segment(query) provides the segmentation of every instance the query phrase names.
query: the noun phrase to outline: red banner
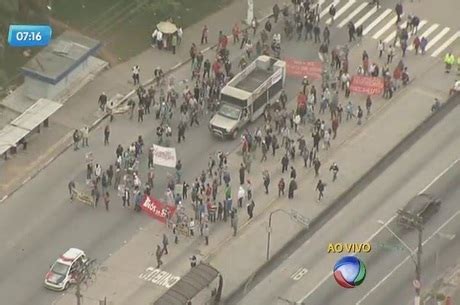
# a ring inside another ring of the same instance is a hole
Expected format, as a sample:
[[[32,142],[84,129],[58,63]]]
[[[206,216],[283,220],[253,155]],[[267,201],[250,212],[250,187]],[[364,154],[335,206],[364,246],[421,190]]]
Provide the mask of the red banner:
[[[302,77],[307,76],[311,79],[317,80],[321,79],[322,71],[322,62],[308,61],[304,61],[293,59],[287,58],[285,60],[287,68],[287,74],[291,76],[298,77]]]
[[[352,77],[352,80],[350,86],[350,91],[356,93],[361,93],[369,95],[378,95],[383,93],[384,86],[384,82],[383,78],[377,77],[365,76],[357,75]]]
[[[160,221],[161,222],[166,223],[168,214],[170,219],[174,214],[176,210],[176,206],[170,206],[162,203],[154,197],[144,196],[143,202],[141,204],[141,208],[147,215]]]

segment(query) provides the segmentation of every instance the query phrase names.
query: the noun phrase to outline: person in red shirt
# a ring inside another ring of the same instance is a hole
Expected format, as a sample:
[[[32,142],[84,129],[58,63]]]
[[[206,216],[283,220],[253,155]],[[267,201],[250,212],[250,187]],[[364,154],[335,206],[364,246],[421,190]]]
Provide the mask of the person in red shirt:
[[[307,100],[305,93],[304,95],[302,91],[301,90],[298,94],[297,99],[297,107],[299,108],[306,107],[306,98]]]
[[[421,42],[419,37],[417,36],[416,36],[413,41],[414,51],[415,49],[415,54],[418,55],[419,50]]]

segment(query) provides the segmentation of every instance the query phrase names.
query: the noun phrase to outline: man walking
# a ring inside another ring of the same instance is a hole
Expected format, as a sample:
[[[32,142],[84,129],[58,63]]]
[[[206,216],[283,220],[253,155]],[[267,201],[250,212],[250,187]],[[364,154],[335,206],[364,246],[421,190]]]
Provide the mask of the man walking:
[[[316,190],[319,192],[318,201],[322,201],[320,200],[322,199],[324,195],[323,194],[325,186],[325,184],[321,181],[323,180],[319,180],[317,185]]]
[[[163,263],[161,259],[163,254],[163,250],[160,245],[157,245],[156,253],[157,267],[158,268],[160,268]]]
[[[283,173],[288,170],[289,160],[289,158],[287,154],[286,154],[282,157],[281,161],[282,167],[282,173]]]
[[[372,96],[368,95],[366,100],[366,104],[367,116],[369,117],[371,113],[371,109],[372,103],[371,97]]]
[[[332,170],[333,176],[333,177],[332,181],[334,182],[336,180],[339,169],[337,164],[335,162],[331,165],[330,170],[331,172]]]
[[[88,126],[84,126],[81,131],[82,135],[82,147],[86,147],[90,146],[88,144],[89,134],[89,130]]]
[[[140,74],[140,69],[138,65],[134,65],[136,66],[133,66],[132,71],[132,77],[134,84],[134,85],[138,85],[140,83],[140,79],[139,72]]]
[[[163,247],[162,250],[165,255],[169,254],[168,253],[168,248],[169,242],[168,238],[166,234],[163,234],[162,243]]]
[[[109,125],[106,125],[104,129],[104,144],[105,146],[109,145],[109,143],[110,129]]]
[[[269,190],[268,189],[270,182],[270,176],[268,171],[266,170],[264,170],[263,175],[263,181],[265,189],[265,193],[268,194],[269,194]]]
[[[281,178],[278,183],[278,196],[280,197],[282,194],[284,197],[285,193],[285,183],[284,178]]]
[[[203,234],[205,240],[205,244],[206,246],[209,245],[209,227],[207,223],[205,225],[204,223]]]
[[[291,178],[288,189],[288,197],[289,199],[293,199],[294,197],[294,193],[296,189],[297,191],[297,184],[295,179],[293,178]]]
[[[69,195],[71,200],[73,200],[76,186],[75,187],[75,183],[72,179],[68,184]]]
[[[104,91],[103,93],[102,91],[102,93],[99,97],[98,101],[99,107],[102,110],[100,111],[104,111],[107,103],[107,96]]]
[[[237,232],[238,224],[238,215],[236,210],[233,210],[231,216],[231,225],[233,229],[233,236],[236,236]]]
[[[106,192],[104,198],[104,202],[106,211],[110,211],[109,210],[110,196],[108,192]]]
[[[321,163],[318,158],[315,158],[313,162],[315,173],[315,177],[318,177],[319,175],[319,171],[321,164]]]
[[[245,180],[245,173],[246,169],[244,165],[243,164],[243,163],[240,164],[239,173],[240,185],[243,185]]]
[[[253,213],[255,205],[254,201],[252,199],[251,201],[247,206],[247,212],[250,220],[251,219],[253,218]]]

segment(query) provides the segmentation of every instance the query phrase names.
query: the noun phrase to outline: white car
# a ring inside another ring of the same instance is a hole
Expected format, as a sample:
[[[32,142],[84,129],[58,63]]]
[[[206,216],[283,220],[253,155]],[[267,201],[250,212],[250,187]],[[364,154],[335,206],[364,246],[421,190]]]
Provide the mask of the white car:
[[[54,290],[61,291],[66,290],[69,286],[75,282],[75,275],[82,265],[87,262],[88,259],[86,255],[82,250],[75,248],[71,248],[61,255],[51,267],[47,274],[46,274],[44,283],[46,288]]]

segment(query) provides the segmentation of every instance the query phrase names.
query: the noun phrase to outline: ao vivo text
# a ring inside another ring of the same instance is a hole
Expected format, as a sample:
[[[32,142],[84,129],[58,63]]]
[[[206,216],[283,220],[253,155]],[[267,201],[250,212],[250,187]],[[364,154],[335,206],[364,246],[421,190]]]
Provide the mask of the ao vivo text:
[[[367,253],[371,252],[372,248],[370,243],[329,243],[327,248],[327,252],[330,253],[344,253],[342,252],[351,253]]]

